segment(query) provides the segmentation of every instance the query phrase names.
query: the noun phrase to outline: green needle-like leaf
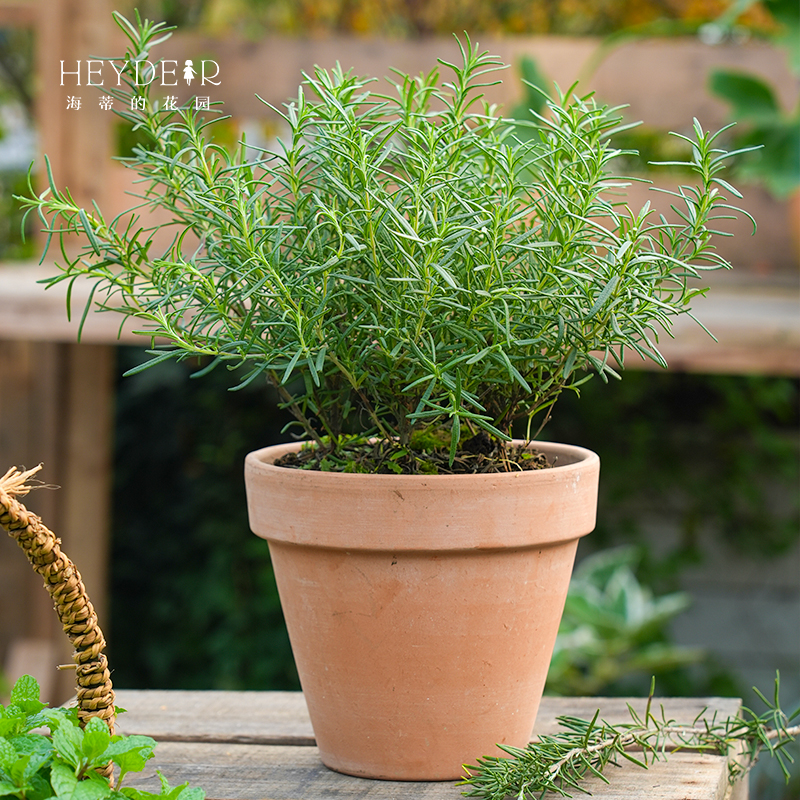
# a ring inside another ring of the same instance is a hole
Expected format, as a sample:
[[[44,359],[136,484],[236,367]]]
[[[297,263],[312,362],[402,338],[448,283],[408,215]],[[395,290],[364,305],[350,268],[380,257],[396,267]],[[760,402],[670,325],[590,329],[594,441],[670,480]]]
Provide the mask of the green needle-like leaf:
[[[651,202],[637,210],[620,203],[617,194],[628,182],[615,175],[615,162],[623,154],[612,138],[625,129],[618,111],[580,93],[536,90],[522,127],[483,101],[483,90],[495,82],[506,65],[465,38],[458,40],[460,57],[418,78],[397,71],[387,87],[337,67],[307,73],[294,101],[278,110],[288,128],[272,150],[223,147],[212,139],[221,115],[184,109],[165,112],[147,87],[123,71],[123,86],[112,90],[143,137],[127,164],[137,179],[136,206],[108,222],[96,206],[85,210],[57,185],[48,166],[49,191],[19,199],[42,220],[47,240],[62,245],[61,272],[47,282],[82,280],[92,287],[80,326],[92,307],[136,318],[144,335],[159,337],[159,351],[149,363],[206,356],[211,364],[246,365],[239,373],[244,382],[265,376],[308,437],[334,452],[342,450],[350,429],[407,447],[415,433],[430,426],[445,428],[452,458],[463,437],[494,430],[507,440],[515,422],[548,414],[561,392],[593,374],[617,378],[625,355],[665,364],[654,335],[688,312],[704,271],[729,266],[714,250],[716,220],[739,213],[727,200],[740,194],[721,173],[729,156],[697,120],[684,140],[691,144],[690,183],[667,194],[676,211],[661,215]],[[159,63],[152,49],[169,32],[161,25],[114,16],[131,44],[125,58]],[[72,235],[84,243],[78,252],[65,245]],[[156,211],[160,225],[145,222]]]

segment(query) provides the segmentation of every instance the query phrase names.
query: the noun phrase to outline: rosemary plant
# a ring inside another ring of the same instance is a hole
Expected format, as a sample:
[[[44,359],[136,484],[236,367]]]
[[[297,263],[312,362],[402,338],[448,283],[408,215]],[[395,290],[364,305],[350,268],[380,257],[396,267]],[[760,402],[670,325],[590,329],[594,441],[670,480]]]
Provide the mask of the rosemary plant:
[[[508,441],[514,424],[522,419],[530,439],[534,417],[545,420],[562,390],[575,390],[592,374],[615,379],[629,352],[665,366],[656,340],[704,289],[695,283],[703,271],[729,266],[714,249],[717,221],[739,212],[725,197],[741,195],[719,175],[729,154],[716,146],[717,135],[694,122],[691,161],[683,165],[697,182],[668,192],[673,212],[629,208],[622,195],[629,181],[614,175],[614,135],[624,129],[619,112],[569,90],[537,116],[531,137],[514,136],[515,124],[484,101],[482,90],[496,82],[501,61],[460,41],[461,59],[415,77],[397,72],[384,90],[346,71],[318,69],[306,75],[295,100],[278,110],[287,130],[275,152],[238,148],[233,154],[213,140],[214,113],[203,117],[190,107],[164,110],[134,78],[133,63],[142,62],[145,79],[152,48],[170,34],[163,25],[114,17],[130,40],[119,112],[146,140],[125,163],[137,174],[141,194],[133,211],[108,220],[98,207],[83,208],[49,176],[48,190],[21,199],[28,212],[37,211],[50,240],[61,239],[63,262],[50,284],[87,277],[95,286],[90,303],[137,319],[153,343],[149,365],[168,358],[208,357],[209,368],[222,364],[239,369],[243,384],[261,377],[273,384],[307,436],[336,454],[352,431],[360,431],[409,448],[420,431],[444,432],[450,463],[463,440],[478,434]],[[64,240],[73,233],[83,237],[80,252],[71,254]],[[145,213],[155,209],[170,221],[150,227]],[[167,247],[157,245],[154,233],[168,229],[173,234]]]
[[[606,766],[624,759],[644,768],[654,761],[682,749],[729,755],[729,779],[732,784],[746,774],[763,750],[776,758],[787,781],[790,775],[786,762],[793,759],[783,749],[800,735],[800,725],[790,723],[800,720],[800,708],[787,715],[779,705],[779,674],[775,682],[774,701],[769,701],[759,690],[753,689],[768,709],[760,715],[745,707],[740,717],[721,719],[700,717],[689,723],[680,723],[654,711],[652,690],[643,717],[629,706],[631,722],[613,725],[599,719],[599,710],[591,721],[561,716],[558,721],[564,730],[553,735],[541,736],[524,749],[497,745],[512,758],[488,757],[479,760],[477,765],[465,767],[466,776],[459,785],[470,786],[465,795],[490,800],[533,800],[551,792],[558,796],[571,797],[570,790],[585,792],[581,782],[592,775],[609,783],[603,773]]]

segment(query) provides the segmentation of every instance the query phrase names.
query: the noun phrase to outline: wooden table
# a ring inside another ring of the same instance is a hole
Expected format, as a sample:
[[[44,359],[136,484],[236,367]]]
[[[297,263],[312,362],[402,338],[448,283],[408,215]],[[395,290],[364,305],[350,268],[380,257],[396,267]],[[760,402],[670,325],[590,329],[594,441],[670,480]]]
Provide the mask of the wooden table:
[[[365,780],[335,773],[325,768],[319,760],[303,696],[295,692],[150,691],[118,690],[117,705],[128,710],[118,718],[118,733],[150,735],[160,742],[144,773],[126,778],[126,785],[155,791],[159,785],[155,770],[160,770],[173,786],[185,782],[204,788],[209,800],[457,800],[464,795],[454,782],[409,783]],[[609,785],[593,778],[584,784],[597,800],[747,800],[747,783],[728,786],[726,757],[680,751],[644,770],[624,761],[620,768],[608,767]],[[546,698],[542,701],[535,733],[553,733],[556,729],[555,717],[563,714],[591,718],[597,708],[609,723],[628,721],[627,701],[640,713],[645,709],[645,699],[573,698]],[[723,717],[736,714],[741,704],[738,699],[661,699],[667,715],[680,722],[691,722],[704,708]]]

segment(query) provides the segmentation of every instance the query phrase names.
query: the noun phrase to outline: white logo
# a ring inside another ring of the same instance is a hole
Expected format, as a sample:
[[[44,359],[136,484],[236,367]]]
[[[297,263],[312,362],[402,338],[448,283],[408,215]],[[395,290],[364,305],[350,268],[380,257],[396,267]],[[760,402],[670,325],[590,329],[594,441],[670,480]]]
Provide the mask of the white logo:
[[[190,59],[185,60],[185,65],[183,71],[184,78],[187,84],[191,84],[192,80],[196,77],[196,72],[193,65],[193,61]]]
[[[160,76],[160,86],[178,86],[178,60],[164,59],[154,64],[146,59],[132,63],[126,60],[118,67],[118,60],[77,59],[73,70],[65,66],[65,61],[61,59],[60,78],[60,85],[65,86],[65,77],[74,76],[74,86],[99,86],[112,85],[121,86],[123,73],[132,74],[134,84],[138,86],[150,85]],[[219,86],[221,82],[218,78],[220,71],[219,63],[212,59],[202,59],[196,69],[192,59],[185,59],[182,75],[188,86],[197,78],[202,86],[209,84]],[[110,65],[113,75],[108,74],[107,65]],[[110,83],[106,84],[107,77]]]

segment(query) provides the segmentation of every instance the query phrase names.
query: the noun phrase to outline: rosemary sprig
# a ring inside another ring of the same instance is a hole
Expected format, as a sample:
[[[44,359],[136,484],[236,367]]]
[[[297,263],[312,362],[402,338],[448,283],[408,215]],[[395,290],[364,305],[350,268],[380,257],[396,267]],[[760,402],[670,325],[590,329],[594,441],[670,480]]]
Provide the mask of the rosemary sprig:
[[[169,359],[207,358],[207,364],[237,370],[242,384],[267,379],[308,439],[329,442],[339,459],[352,431],[408,445],[418,433],[435,428],[447,434],[449,466],[454,464],[462,433],[510,439],[516,424],[535,434],[562,392],[577,392],[588,376],[616,379],[627,355],[667,366],[657,342],[704,292],[705,272],[730,266],[714,249],[741,194],[722,177],[729,154],[719,147],[720,135],[694,121],[686,185],[661,191],[662,204],[631,208],[620,194],[633,180],[620,177],[617,163],[632,156],[612,143],[625,128],[620,112],[572,89],[556,97],[520,137],[521,122],[505,118],[483,96],[505,67],[498,58],[461,39],[458,58],[418,77],[399,72],[383,87],[338,67],[309,72],[291,103],[273,110],[286,129],[272,150],[242,145],[230,151],[212,136],[222,116],[190,107],[166,109],[154,94],[156,81],[141,86],[135,65],[157,68],[156,48],[171,32],[162,24],[116,15],[115,20],[129,41],[118,88],[108,89],[142,141],[124,161],[135,176],[134,206],[115,216],[77,202],[47,168],[47,188],[18,197],[27,212],[38,215],[49,247],[62,246],[59,270],[45,284],[87,282],[93,287],[82,318],[93,308],[121,313],[154,343],[148,366]]]
[[[580,783],[588,777],[596,776],[608,783],[603,771],[609,763],[617,765],[622,758],[644,768],[678,750],[704,751],[730,756],[729,779],[731,783],[742,778],[754,765],[763,750],[776,758],[787,781],[790,776],[788,764],[794,761],[784,748],[800,734],[800,725],[790,725],[800,717],[800,707],[788,715],[781,710],[779,699],[779,675],[776,675],[774,701],[770,701],[757,689],[753,689],[768,709],[760,714],[743,707],[740,716],[718,720],[715,715],[708,719],[702,713],[690,723],[685,724],[666,718],[663,706],[658,717],[653,710],[653,685],[643,717],[628,705],[631,722],[613,725],[599,718],[599,709],[590,721],[572,717],[559,717],[558,721],[564,730],[552,735],[541,735],[525,748],[497,745],[512,758],[488,756],[478,760],[477,766],[465,766],[465,776],[459,785],[471,787],[463,794],[488,800],[528,800],[542,797],[548,792],[571,798],[570,790],[587,793]]]

